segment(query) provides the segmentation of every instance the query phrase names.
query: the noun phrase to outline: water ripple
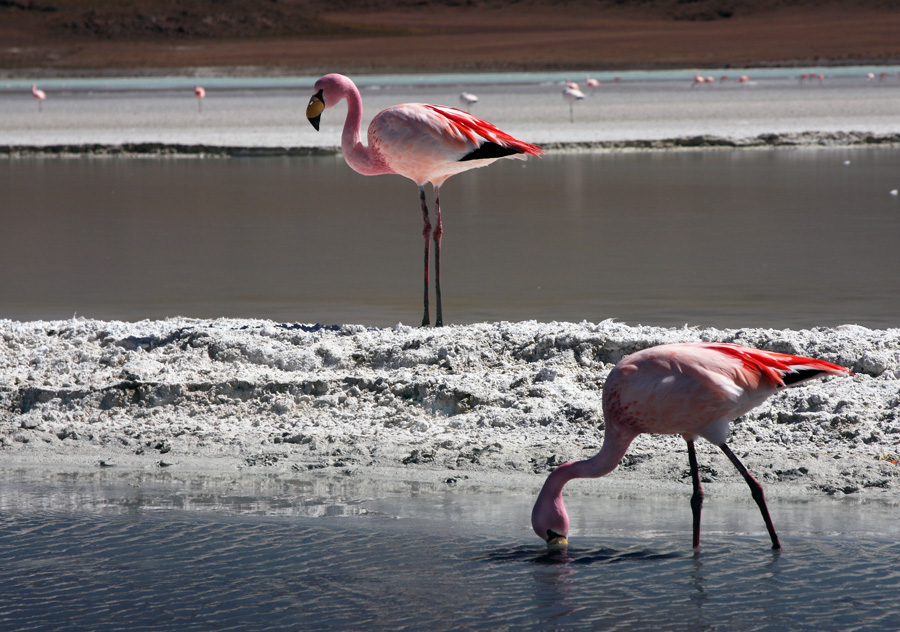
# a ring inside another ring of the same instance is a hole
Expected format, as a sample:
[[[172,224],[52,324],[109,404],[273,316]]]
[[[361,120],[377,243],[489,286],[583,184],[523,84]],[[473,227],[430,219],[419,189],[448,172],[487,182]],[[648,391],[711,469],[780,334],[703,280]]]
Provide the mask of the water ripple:
[[[447,521],[405,522],[378,517],[364,519],[239,516],[181,511],[120,513],[39,512],[0,515],[0,619],[8,629],[27,630],[280,630],[617,630],[752,631],[841,629],[854,631],[885,630],[896,627],[896,595],[900,592],[899,545],[893,538],[826,536],[785,538],[782,553],[765,549],[756,536],[710,536],[699,554],[677,544],[653,544],[637,536],[590,540],[561,553],[549,553],[538,543],[505,534],[487,539],[464,537]]]

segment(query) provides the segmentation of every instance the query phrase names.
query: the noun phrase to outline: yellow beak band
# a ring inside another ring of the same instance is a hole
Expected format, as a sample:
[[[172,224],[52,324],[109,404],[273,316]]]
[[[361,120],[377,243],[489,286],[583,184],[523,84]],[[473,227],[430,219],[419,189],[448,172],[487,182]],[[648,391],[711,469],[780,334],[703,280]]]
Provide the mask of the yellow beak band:
[[[315,129],[318,131],[321,115],[325,108],[325,104],[322,95],[321,89],[317,94],[311,97],[306,110],[306,116]]]
[[[566,537],[562,536],[558,536],[548,540],[547,545],[549,550],[557,550],[564,549],[568,547],[568,542]]]

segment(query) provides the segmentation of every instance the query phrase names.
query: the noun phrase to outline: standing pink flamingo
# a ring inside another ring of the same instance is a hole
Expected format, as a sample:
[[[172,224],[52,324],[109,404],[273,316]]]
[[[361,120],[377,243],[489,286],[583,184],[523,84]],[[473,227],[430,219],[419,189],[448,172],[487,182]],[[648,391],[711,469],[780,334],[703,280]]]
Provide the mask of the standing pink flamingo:
[[[651,347],[625,357],[611,371],[603,387],[603,409],[605,421],[605,436],[600,452],[589,460],[561,464],[549,475],[535,503],[532,514],[533,530],[552,547],[566,547],[569,523],[562,496],[563,486],[572,479],[602,477],[615,469],[632,441],[641,433],[680,434],[686,439],[692,481],[693,547],[699,547],[700,519],[703,496],[694,445],[696,438],[701,437],[719,447],[731,461],[746,481],[759,508],[775,550],[780,545],[767,509],[762,488],[726,444],[730,421],[754,408],[779,390],[826,374],[849,375],[849,369],[820,360],[771,352],[725,343],[682,343]]]
[[[440,280],[440,255],[443,229],[439,198],[440,187],[450,176],[475,168],[486,166],[502,158],[525,159],[528,154],[539,156],[543,152],[539,147],[518,140],[489,123],[458,109],[430,104],[410,103],[393,106],[379,112],[368,126],[368,147],[361,143],[362,101],[359,91],[350,79],[340,74],[327,74],[317,81],[305,115],[317,131],[322,112],[346,98],[348,107],[342,135],[342,153],[348,165],[362,175],[398,174],[413,180],[418,187],[424,226],[425,281],[423,326],[429,325],[429,240],[433,237],[435,248],[435,268],[436,326],[443,325]],[[433,233],[423,186],[429,182],[433,185],[436,223]]]
[[[32,84],[32,94],[34,98],[38,101],[39,108],[39,112],[42,111],[42,103],[46,98],[46,93],[42,90],[37,88],[36,84]]]
[[[197,99],[198,107],[198,112],[202,112],[202,102],[205,97],[206,92],[204,88],[200,86],[195,86],[194,91],[195,95]]]

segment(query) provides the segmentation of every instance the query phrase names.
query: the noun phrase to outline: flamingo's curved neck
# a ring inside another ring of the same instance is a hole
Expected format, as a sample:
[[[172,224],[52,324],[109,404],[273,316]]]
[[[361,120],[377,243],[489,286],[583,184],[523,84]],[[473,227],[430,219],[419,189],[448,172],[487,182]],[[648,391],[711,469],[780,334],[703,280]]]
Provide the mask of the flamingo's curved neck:
[[[371,148],[363,145],[361,137],[361,128],[363,112],[361,95],[355,86],[348,86],[343,93],[348,105],[348,110],[342,135],[342,153],[348,165],[362,175],[378,175],[392,172],[384,162],[383,158]]]
[[[586,460],[566,463],[556,468],[548,477],[541,492],[541,496],[548,496],[553,497],[561,495],[563,487],[571,480],[579,478],[596,478],[604,476],[616,468],[636,435],[628,433],[617,432],[608,428],[601,450],[593,457]]]

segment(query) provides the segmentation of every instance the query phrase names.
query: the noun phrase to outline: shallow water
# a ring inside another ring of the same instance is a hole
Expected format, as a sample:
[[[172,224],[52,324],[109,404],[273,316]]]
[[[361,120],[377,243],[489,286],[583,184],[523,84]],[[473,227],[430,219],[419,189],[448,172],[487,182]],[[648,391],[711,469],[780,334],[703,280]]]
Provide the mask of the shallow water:
[[[460,91],[475,91],[480,98],[471,111],[515,136],[534,143],[574,143],[686,138],[702,135],[744,139],[764,134],[825,133],[853,132],[892,135],[897,132],[897,69],[885,66],[886,80],[867,81],[865,68],[835,68],[822,83],[798,80],[802,69],[751,69],[748,83],[734,81],[740,70],[724,71],[733,79],[694,89],[692,70],[624,73],[620,83],[602,75],[603,85],[573,107],[574,123],[561,94],[565,76],[581,80],[581,73],[482,75],[356,76],[364,102],[364,127],[379,110],[402,102],[425,102],[460,107]],[[39,112],[26,80],[0,85],[0,146],[109,145],[128,143],[286,148],[338,147],[346,108],[341,102],[324,117],[317,133],[303,115],[314,84],[314,77],[277,79],[223,78],[204,80],[207,91],[201,109],[193,92],[194,78],[122,78],[40,82],[48,95]]]
[[[503,162],[451,179],[442,190],[445,235],[442,267],[445,322],[619,319],[633,324],[805,327],[855,323],[875,327],[897,327],[900,310],[900,250],[900,203],[890,190],[900,188],[900,150],[888,148],[728,150],[643,153],[551,154],[539,160]],[[414,184],[399,177],[366,178],[353,173],[338,156],[321,158],[10,160],[0,165],[5,191],[0,213],[0,317],[19,319],[86,317],[134,320],[178,315],[202,317],[258,317],[290,322],[353,323],[382,326],[421,321],[422,225]]]
[[[412,629],[445,630],[507,629],[526,630],[887,630],[896,628],[896,598],[900,585],[895,507],[834,502],[804,504],[770,503],[785,549],[772,552],[754,504],[707,500],[702,551],[696,556],[690,548],[688,499],[569,498],[569,509],[575,519],[573,545],[566,554],[548,554],[527,526],[531,496],[449,491],[416,484],[356,489],[351,481],[314,482],[300,478],[257,492],[226,484],[104,481],[62,477],[41,483],[8,476],[0,492],[0,619],[8,629],[25,630],[389,630]]]

